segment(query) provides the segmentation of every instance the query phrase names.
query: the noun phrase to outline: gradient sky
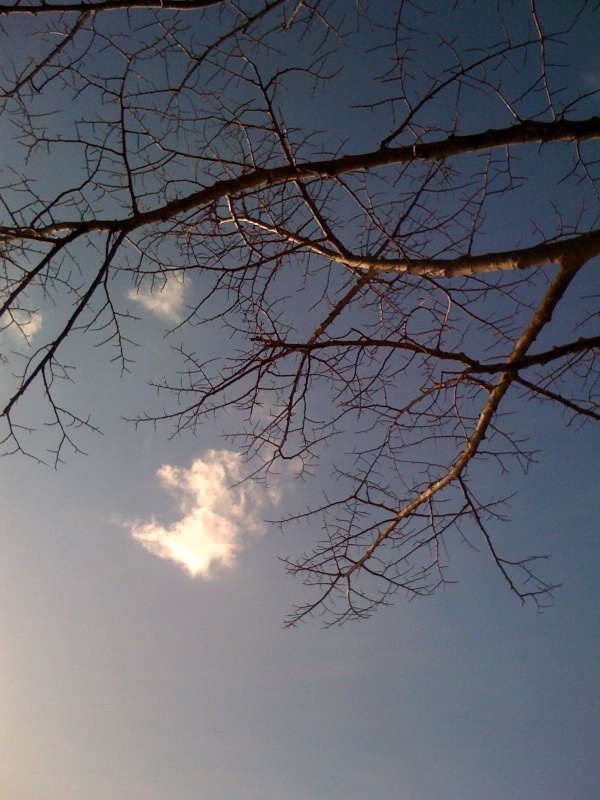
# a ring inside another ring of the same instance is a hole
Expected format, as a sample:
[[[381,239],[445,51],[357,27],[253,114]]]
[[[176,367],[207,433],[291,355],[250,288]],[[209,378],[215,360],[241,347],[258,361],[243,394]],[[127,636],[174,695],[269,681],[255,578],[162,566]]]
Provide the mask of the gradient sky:
[[[306,589],[285,574],[280,558],[303,547],[264,521],[311,501],[309,489],[285,472],[269,491],[247,484],[227,491],[243,474],[243,464],[218,425],[206,425],[198,437],[169,438],[167,430],[128,426],[120,420],[144,408],[147,377],[166,368],[171,356],[162,329],[180,318],[193,281],[185,286],[172,281],[161,294],[131,293],[130,304],[144,317],[137,338],[144,341],[136,373],[121,380],[100,352],[86,350],[76,389],[78,402],[93,412],[105,435],[84,437],[85,456],[71,456],[57,471],[21,457],[0,459],[0,799],[13,800],[433,800],[591,800],[600,796],[600,703],[598,433],[590,428],[566,429],[560,411],[535,411],[525,424],[540,455],[525,482],[516,472],[498,482],[498,493],[517,491],[500,540],[509,552],[553,554],[543,576],[562,585],[543,614],[519,606],[486,555],[457,542],[451,555],[449,579],[458,581],[431,597],[381,610],[370,621],[322,631],[318,619],[286,631],[281,621],[295,603],[306,599]],[[598,69],[592,34],[577,57]],[[33,319],[31,336],[43,321]]]

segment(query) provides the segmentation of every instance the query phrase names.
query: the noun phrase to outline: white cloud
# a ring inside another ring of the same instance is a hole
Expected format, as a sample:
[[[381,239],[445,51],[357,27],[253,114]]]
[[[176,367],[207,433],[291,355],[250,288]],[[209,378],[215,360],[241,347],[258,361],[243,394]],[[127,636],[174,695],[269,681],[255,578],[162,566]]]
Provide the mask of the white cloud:
[[[43,320],[41,312],[37,311],[29,311],[22,309],[16,309],[12,311],[13,323],[7,330],[10,332],[14,339],[24,338],[27,340],[31,339],[41,329]]]
[[[179,520],[165,527],[155,521],[131,524],[131,533],[148,551],[162,558],[173,560],[192,576],[210,577],[213,565],[232,566],[247,537],[262,535],[266,530],[260,513],[267,504],[277,502],[278,498],[276,491],[250,481],[238,484],[242,477],[242,463],[240,455],[226,450],[210,450],[203,459],[196,459],[189,469],[164,464],[157,473],[163,486],[180,498],[179,504],[182,515]]]
[[[140,303],[144,308],[159,317],[172,322],[180,322],[183,316],[185,287],[181,276],[174,273],[164,280],[158,279],[150,285],[143,285],[128,292],[128,298]]]

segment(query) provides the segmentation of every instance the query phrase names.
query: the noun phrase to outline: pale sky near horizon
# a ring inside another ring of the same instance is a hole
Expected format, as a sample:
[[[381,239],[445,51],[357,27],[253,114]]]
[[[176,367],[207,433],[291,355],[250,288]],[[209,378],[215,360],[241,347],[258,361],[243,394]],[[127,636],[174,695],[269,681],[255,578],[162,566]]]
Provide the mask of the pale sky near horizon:
[[[160,496],[139,473],[142,465],[160,463],[153,440],[126,432],[118,449],[105,437],[92,456],[55,471],[22,463],[2,464],[4,508],[0,566],[2,622],[0,783],[4,797],[25,800],[177,799],[342,798],[460,799],[593,800],[600,787],[597,762],[599,708],[598,677],[598,520],[594,469],[597,440],[576,433],[577,448],[557,435],[513,506],[515,538],[525,526],[531,543],[554,553],[550,574],[564,581],[552,608],[541,614],[517,606],[484,555],[462,550],[451,566],[460,583],[431,598],[382,610],[370,621],[324,632],[314,623],[283,631],[280,618],[303,591],[284,575],[276,557],[289,549],[276,531],[251,541],[232,568],[217,570],[212,580],[192,579],[174,563],[148,554],[112,520],[149,510],[176,518],[177,506]],[[179,459],[189,463],[201,450],[177,444]],[[163,458],[171,447],[162,441]]]
[[[224,422],[204,425],[199,435],[170,438],[168,429],[129,425],[121,420],[145,408],[148,376],[169,368],[171,355],[162,331],[183,319],[188,297],[199,285],[176,274],[161,292],[127,290],[131,308],[140,313],[138,371],[121,379],[101,351],[85,351],[75,390],[78,402],[92,413],[105,434],[81,439],[86,455],[70,455],[57,470],[17,455],[0,459],[0,800],[596,800],[600,795],[600,576],[598,462],[600,435],[592,426],[567,428],[560,412],[537,404],[521,423],[540,452],[525,481],[518,471],[496,479],[492,489],[503,496],[515,493],[497,537],[508,554],[550,553],[542,575],[561,585],[554,593],[554,605],[540,613],[517,602],[486,554],[454,539],[447,578],[456,580],[431,597],[408,602],[401,596],[369,620],[323,631],[317,618],[288,631],[281,624],[287,612],[307,598],[305,586],[285,574],[281,559],[305,546],[267,521],[311,502],[310,488],[297,479],[293,463],[268,487],[239,482],[246,468],[231,442],[222,437]],[[33,339],[48,321],[45,310],[31,318],[26,331]],[[591,34],[580,58],[596,65]]]

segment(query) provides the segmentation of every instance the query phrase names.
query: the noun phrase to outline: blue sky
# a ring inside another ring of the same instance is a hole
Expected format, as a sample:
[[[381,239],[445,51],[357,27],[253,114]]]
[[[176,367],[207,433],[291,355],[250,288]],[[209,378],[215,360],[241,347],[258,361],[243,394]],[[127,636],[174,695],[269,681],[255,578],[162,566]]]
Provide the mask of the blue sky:
[[[196,435],[171,436],[169,428],[126,424],[122,419],[158,405],[146,382],[175,370],[170,344],[180,344],[178,331],[165,340],[164,329],[181,321],[188,302],[202,292],[202,277],[195,273],[183,283],[171,278],[162,292],[119,284],[121,301],[142,318],[135,328],[137,369],[123,377],[104,352],[76,339],[66,353],[80,365],[69,398],[91,414],[105,435],[81,434],[82,455],[70,455],[56,470],[19,455],[0,458],[0,796],[9,800],[364,800],[592,800],[600,795],[600,703],[598,433],[590,427],[567,427],[560,411],[530,403],[513,425],[539,452],[528,475],[481,472],[489,494],[510,496],[509,521],[494,528],[504,552],[552,554],[541,574],[559,587],[549,609],[521,608],[486,554],[452,537],[446,586],[430,597],[381,609],[369,620],[323,631],[317,618],[288,631],[281,622],[295,605],[306,601],[307,589],[286,574],[281,559],[307,548],[320,532],[286,533],[268,521],[314,503],[319,488],[334,489],[329,462],[350,446],[346,439],[323,456],[315,483],[298,481],[294,462],[269,485],[237,484],[246,467],[225,432],[236,426],[235,416],[206,423]],[[358,83],[377,70],[350,59],[337,95],[314,96],[305,106],[288,97],[289,118],[314,127],[319,123],[337,134],[366,115],[346,109]],[[490,247],[500,247],[524,214],[543,208],[539,186],[554,185],[554,175],[536,176],[531,155],[532,186],[489,232]],[[600,73],[593,31],[589,25],[572,57],[570,79],[589,86]],[[61,306],[33,315],[28,332],[34,342],[57,321]],[[222,331],[198,329],[196,346],[208,354],[226,347]],[[353,131],[348,149],[373,146],[381,132],[369,125]],[[553,331],[566,331],[579,312],[576,294]],[[30,419],[43,422],[45,413],[39,396],[22,403]],[[47,162],[49,183],[54,172],[68,179],[68,159]],[[448,15],[448,26],[477,28],[477,18],[466,13],[461,22]],[[582,276],[581,294],[593,289],[595,261]],[[52,433],[42,427],[31,439],[39,453]],[[553,4],[538,4],[548,25],[555,24]],[[478,109],[469,108],[465,125],[479,125]],[[6,331],[2,346],[25,346]],[[14,360],[0,376],[5,392]],[[571,211],[580,200],[576,192],[566,198]],[[483,17],[495,21],[495,2]],[[14,155],[11,144],[4,150],[7,163]]]
[[[594,499],[594,442],[580,434],[577,455],[558,464],[567,442],[558,436],[513,506],[516,533],[555,555],[550,572],[565,582],[554,607],[541,614],[518,607],[483,555],[464,551],[451,562],[460,583],[431,598],[381,611],[370,621],[324,632],[314,623],[283,631],[280,617],[302,590],[285,577],[275,557],[288,549],[278,533],[271,531],[246,549],[233,568],[208,581],[191,578],[175,565],[144,552],[111,518],[166,505],[135,471],[161,443],[124,433],[117,462],[114,443],[104,438],[91,457],[54,471],[18,463],[3,471],[4,496],[25,498],[4,516],[1,565],[2,631],[2,779],[5,796],[33,800],[45,798],[196,798],[392,798],[593,798],[599,789],[596,755],[598,720],[598,519]]]

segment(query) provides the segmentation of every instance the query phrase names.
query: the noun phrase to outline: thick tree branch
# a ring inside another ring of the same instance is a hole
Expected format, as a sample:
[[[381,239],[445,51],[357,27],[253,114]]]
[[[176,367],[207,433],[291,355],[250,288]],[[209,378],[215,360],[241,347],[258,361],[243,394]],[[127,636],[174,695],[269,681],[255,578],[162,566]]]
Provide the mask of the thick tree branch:
[[[474,459],[485,460],[503,473],[516,464],[526,470],[534,457],[504,418],[534,396],[556,403],[581,420],[598,420],[598,334],[592,327],[600,240],[598,201],[600,117],[592,116],[597,89],[559,79],[556,63],[565,64],[592,12],[556,10],[556,29],[549,33],[533,3],[496,20],[481,40],[472,26],[448,42],[441,15],[422,12],[415,3],[379,4],[351,15],[345,0],[168,0],[0,1],[0,35],[10,40],[1,79],[0,115],[10,138],[0,186],[0,360],[8,365],[0,439],[5,452],[23,452],[29,404],[20,399],[42,395],[59,457],[73,427],[91,428],[87,409],[78,414],[73,372],[86,344],[113,347],[123,370],[132,363],[133,323],[143,328],[169,316],[183,370],[166,357],[149,379],[172,399],[137,413],[137,420],[171,420],[176,434],[226,415],[233,442],[251,462],[251,477],[267,480],[280,462],[292,460],[303,477],[324,469],[324,501],[290,519],[322,518],[323,539],[289,569],[320,589],[321,597],[297,615],[328,607],[340,590],[347,600],[339,619],[364,616],[398,590],[424,595],[445,581],[445,549],[453,535],[482,535],[497,567],[521,598],[548,591],[547,583],[532,579],[531,562],[503,558],[487,526],[499,518],[498,499],[479,495]],[[587,264],[549,334],[556,347],[534,345],[576,271]],[[340,68],[353,77],[352,106],[345,108],[336,81]],[[365,55],[358,74],[351,61]],[[453,14],[472,13],[459,3]]]
[[[69,3],[35,2],[10,5],[6,4],[0,4],[0,16],[56,14],[65,13],[96,13],[121,9],[148,9],[152,8],[188,11],[202,9],[217,5],[224,5],[226,0],[164,0],[164,3],[159,0],[99,0],[99,2],[87,2],[83,0],[81,2]]]
[[[306,343],[272,339],[262,336],[254,336],[253,339],[269,349],[291,352],[310,352],[331,349],[342,349],[365,348],[377,350],[395,349],[408,351],[430,357],[437,360],[459,363],[467,367],[466,372],[492,374],[507,371],[517,372],[530,367],[543,365],[572,354],[586,352],[600,347],[600,336],[590,337],[581,337],[573,342],[557,346],[537,354],[528,354],[516,362],[498,361],[486,363],[472,357],[462,351],[453,351],[428,346],[406,338],[399,340],[370,338],[335,338],[325,341],[311,341]]]
[[[596,116],[585,120],[559,120],[547,123],[527,122],[501,129],[492,129],[481,133],[463,136],[450,136],[438,141],[393,148],[382,147],[374,151],[271,168],[259,168],[233,178],[221,180],[188,196],[171,201],[153,210],[139,213],[125,219],[98,219],[56,222],[49,225],[18,229],[7,227],[0,228],[0,237],[10,240],[23,239],[49,240],[57,234],[78,228],[83,233],[105,231],[129,233],[147,226],[167,222],[178,216],[201,208],[226,197],[240,195],[249,191],[309,179],[328,179],[355,172],[364,172],[382,167],[419,161],[443,160],[494,148],[536,143],[566,142],[600,138],[600,117]],[[596,244],[598,233],[591,235]]]
[[[396,529],[401,522],[418,510],[421,506],[447,486],[459,479],[472,459],[476,454],[502,399],[515,379],[513,374],[509,368],[500,378],[492,390],[472,432],[466,442],[464,449],[453,464],[444,475],[432,483],[416,497],[397,512],[394,518],[376,537],[372,543],[358,559],[344,572],[345,578],[357,572],[374,554],[377,549]],[[509,367],[523,358],[542,329],[549,321],[554,310],[581,266],[581,262],[574,261],[559,268],[543,299],[516,343],[506,363]]]

